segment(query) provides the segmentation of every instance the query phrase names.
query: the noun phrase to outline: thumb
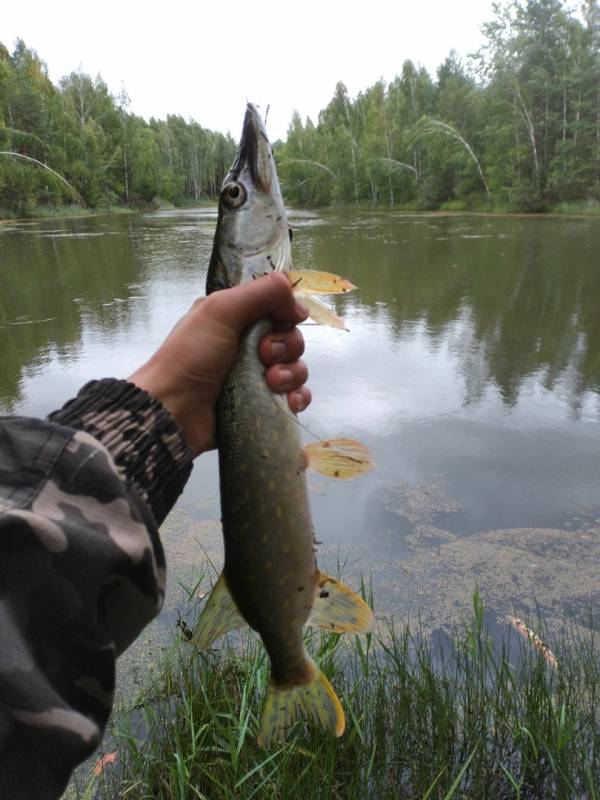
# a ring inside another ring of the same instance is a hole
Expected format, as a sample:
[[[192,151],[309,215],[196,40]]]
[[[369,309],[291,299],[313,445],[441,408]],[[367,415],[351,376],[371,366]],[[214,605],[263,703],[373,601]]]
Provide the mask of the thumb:
[[[281,273],[272,273],[254,281],[226,290],[221,290],[210,295],[212,316],[217,321],[240,333],[257,321],[270,317],[276,321],[292,326],[304,321],[308,316],[308,310],[294,297],[291,285],[287,277]]]

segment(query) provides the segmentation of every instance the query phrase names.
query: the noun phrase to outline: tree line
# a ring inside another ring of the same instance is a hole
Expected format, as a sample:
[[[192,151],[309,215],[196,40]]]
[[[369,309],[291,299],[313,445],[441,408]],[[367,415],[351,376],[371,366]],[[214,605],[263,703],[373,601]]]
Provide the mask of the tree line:
[[[483,43],[478,53],[470,56],[467,67],[453,51],[438,69],[436,81],[424,70],[405,60],[399,75],[391,83],[378,82],[351,100],[343,83],[338,84],[331,102],[319,115],[317,123],[294,114],[286,143],[277,150],[286,197],[291,202],[309,205],[408,205],[416,208],[463,207],[490,207],[535,211],[566,202],[600,199],[600,8],[597,0],[585,0],[578,18],[558,0],[529,0],[494,6],[494,18],[483,27]]]
[[[56,87],[49,79],[45,63],[22,40],[18,40],[12,53],[0,42],[0,152],[7,155],[0,156],[0,211],[21,215],[34,214],[37,206],[77,202],[88,207],[110,207],[118,204],[144,205],[158,198],[171,202],[198,201],[216,194],[235,154],[236,144],[232,138],[206,129],[193,120],[186,121],[179,115],[169,115],[165,121],[152,119],[148,122],[128,111],[129,99],[124,91],[114,97],[101,77],[94,79],[80,71],[64,77]]]
[[[338,83],[333,98],[315,122],[293,115],[286,142],[276,142],[275,149],[286,200],[297,205],[399,206],[420,209],[453,208],[490,208],[538,211],[563,203],[600,202],[600,0],[585,0],[577,17],[559,0],[518,0],[494,7],[494,18],[483,26],[483,45],[465,64],[451,51],[433,79],[425,69],[405,60],[399,75],[390,82],[379,81],[351,100],[343,83]],[[90,207],[147,203],[159,198],[175,203],[192,202],[216,195],[235,154],[235,141],[176,115],[148,122],[129,112],[126,93],[114,97],[102,80],[75,71],[54,86],[37,54],[19,40],[12,54],[0,43],[0,151],[19,154],[0,158],[0,210],[29,215],[39,205],[78,201]],[[40,162],[64,178],[70,185],[40,166]]]

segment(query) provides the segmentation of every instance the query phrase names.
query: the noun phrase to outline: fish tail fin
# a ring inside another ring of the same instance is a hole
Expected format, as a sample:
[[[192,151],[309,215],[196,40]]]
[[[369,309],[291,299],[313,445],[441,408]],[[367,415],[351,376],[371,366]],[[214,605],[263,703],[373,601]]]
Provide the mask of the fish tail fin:
[[[262,713],[257,741],[260,746],[268,747],[275,742],[285,739],[291,727],[301,716],[336,737],[343,735],[345,724],[345,718],[342,706],[333,688],[328,680],[307,655],[307,671],[309,675],[307,682],[297,685],[278,686],[271,678]]]

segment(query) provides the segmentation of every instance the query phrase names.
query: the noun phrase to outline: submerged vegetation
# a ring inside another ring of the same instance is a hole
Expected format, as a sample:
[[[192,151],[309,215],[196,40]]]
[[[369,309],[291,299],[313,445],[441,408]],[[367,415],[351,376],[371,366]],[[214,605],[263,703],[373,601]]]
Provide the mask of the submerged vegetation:
[[[199,656],[186,640],[187,625],[180,625],[183,637],[171,650],[158,677],[135,703],[134,713],[122,713],[115,722],[117,756],[111,754],[103,775],[89,778],[83,795],[107,798],[255,798],[404,798],[597,798],[600,781],[600,651],[593,627],[571,641],[552,642],[557,661],[548,658],[548,647],[529,637],[520,638],[524,625],[498,651],[485,629],[483,608],[476,594],[472,621],[436,647],[408,627],[358,639],[348,648],[339,635],[313,635],[308,643],[317,661],[336,687],[347,713],[347,730],[338,741],[300,723],[293,728],[288,741],[268,751],[257,747],[255,739],[268,668],[264,650],[249,636],[208,656]]]
[[[399,75],[387,84],[381,81],[350,99],[342,82],[316,122],[293,117],[286,142],[277,148],[280,173],[287,201],[303,205],[393,206],[410,209],[595,210],[600,206],[600,7],[597,0],[585,0],[577,17],[559,0],[522,0],[494,7],[494,18],[483,27],[483,45],[464,65],[453,51],[438,69],[436,79],[398,53]],[[175,115],[148,121],[129,113],[126,93],[114,97],[102,80],[75,71],[53,86],[38,55],[19,40],[12,54],[0,43],[0,150],[36,159],[65,177],[88,207],[149,203],[157,198],[170,203],[194,202],[215,195],[236,151],[233,140]],[[71,190],[43,168],[10,156],[0,156],[0,215],[34,215],[38,206],[74,202]]]

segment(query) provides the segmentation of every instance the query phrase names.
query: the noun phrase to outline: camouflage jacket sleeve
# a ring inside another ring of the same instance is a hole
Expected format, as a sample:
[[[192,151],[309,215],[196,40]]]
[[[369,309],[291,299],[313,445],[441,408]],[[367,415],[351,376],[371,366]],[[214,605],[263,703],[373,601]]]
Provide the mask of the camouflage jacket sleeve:
[[[61,796],[73,767],[96,749],[112,706],[116,658],[160,610],[164,594],[165,564],[157,528],[174,503],[191,471],[192,455],[180,431],[168,413],[148,395],[125,381],[107,380],[87,384],[76,398],[45,420],[0,416],[0,796],[12,800],[45,800]]]

